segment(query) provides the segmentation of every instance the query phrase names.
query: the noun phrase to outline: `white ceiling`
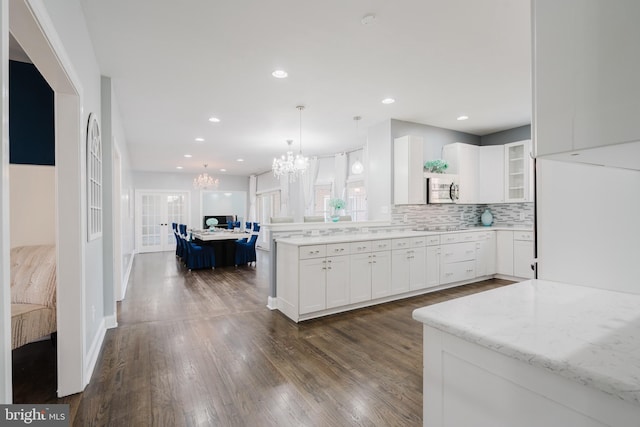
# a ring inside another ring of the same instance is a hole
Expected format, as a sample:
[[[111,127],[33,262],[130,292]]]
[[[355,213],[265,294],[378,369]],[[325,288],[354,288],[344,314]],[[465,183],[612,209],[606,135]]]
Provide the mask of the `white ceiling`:
[[[272,0],[191,0],[184,2],[164,0],[81,0],[101,71],[112,78],[117,102],[122,116],[133,170],[175,172],[179,164],[185,173],[200,171],[204,162],[213,170],[226,167],[228,174],[244,175],[269,170],[273,157],[285,152],[287,138],[298,143],[299,117],[296,105],[305,105],[302,128],[303,152],[308,155],[329,154],[362,146],[366,140],[366,128],[390,118],[438,126],[481,135],[531,123],[530,54],[530,0]],[[289,73],[288,79],[275,79],[270,72],[282,68]],[[374,25],[363,25],[360,20],[369,13],[378,17]],[[394,105],[383,105],[380,101],[388,96],[398,100]],[[353,116],[362,116],[357,137]],[[209,123],[210,115],[221,119],[220,124]],[[455,120],[462,113],[471,117],[466,121]],[[196,143],[195,137],[204,137],[206,142]],[[183,157],[186,153],[194,155],[190,160]]]

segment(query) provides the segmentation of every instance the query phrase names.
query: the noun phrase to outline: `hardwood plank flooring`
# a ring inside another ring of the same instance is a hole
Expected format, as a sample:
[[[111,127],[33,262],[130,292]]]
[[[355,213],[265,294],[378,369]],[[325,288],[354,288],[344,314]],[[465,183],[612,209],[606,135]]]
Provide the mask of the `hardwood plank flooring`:
[[[268,289],[268,256],[259,252],[257,267],[225,268],[188,272],[170,252],[136,255],[126,299],[118,305],[118,328],[108,331],[93,377],[83,393],[56,399],[55,350],[49,341],[34,343],[14,351],[14,403],[69,403],[74,426],[422,426],[422,325],[410,317],[415,308],[512,283],[507,281],[493,280],[296,324],[280,313],[266,308]]]

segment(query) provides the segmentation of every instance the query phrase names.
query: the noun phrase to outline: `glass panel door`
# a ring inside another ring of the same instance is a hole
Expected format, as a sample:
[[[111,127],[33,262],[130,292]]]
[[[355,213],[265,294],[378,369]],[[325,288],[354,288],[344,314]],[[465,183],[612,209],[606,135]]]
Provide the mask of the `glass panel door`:
[[[136,244],[138,252],[153,252],[174,250],[176,243],[171,223],[186,223],[186,212],[188,193],[164,192],[137,192],[136,201]]]

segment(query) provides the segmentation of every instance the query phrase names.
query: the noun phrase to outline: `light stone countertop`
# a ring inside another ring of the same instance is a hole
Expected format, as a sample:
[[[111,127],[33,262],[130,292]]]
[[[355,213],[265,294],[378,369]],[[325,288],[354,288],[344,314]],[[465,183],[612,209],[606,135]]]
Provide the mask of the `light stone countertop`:
[[[411,230],[391,231],[385,231],[379,230],[374,232],[316,236],[294,237],[277,238],[276,242],[298,246],[338,243],[403,238],[428,236],[433,235],[440,235],[456,233],[502,230],[517,231],[533,231],[532,227],[522,226],[508,226],[491,226],[487,227],[481,226],[449,231],[444,230],[428,231],[415,231]]]
[[[413,319],[435,328],[528,364],[533,365],[640,406],[640,295],[631,294],[540,280],[530,280],[417,309],[413,313]]]

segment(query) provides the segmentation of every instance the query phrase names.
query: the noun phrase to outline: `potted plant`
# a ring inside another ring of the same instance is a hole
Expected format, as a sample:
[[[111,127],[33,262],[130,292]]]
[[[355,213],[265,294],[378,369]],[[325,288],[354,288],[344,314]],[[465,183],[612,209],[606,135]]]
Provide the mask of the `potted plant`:
[[[337,222],[339,219],[340,214],[340,210],[344,209],[346,205],[346,202],[342,199],[338,198],[334,198],[329,200],[329,205],[333,210],[333,214],[332,212],[331,218],[333,222]]]
[[[448,167],[448,162],[445,160],[440,159],[436,159],[436,160],[427,161],[424,165],[424,169],[428,172],[435,173],[444,173],[445,171]]]

